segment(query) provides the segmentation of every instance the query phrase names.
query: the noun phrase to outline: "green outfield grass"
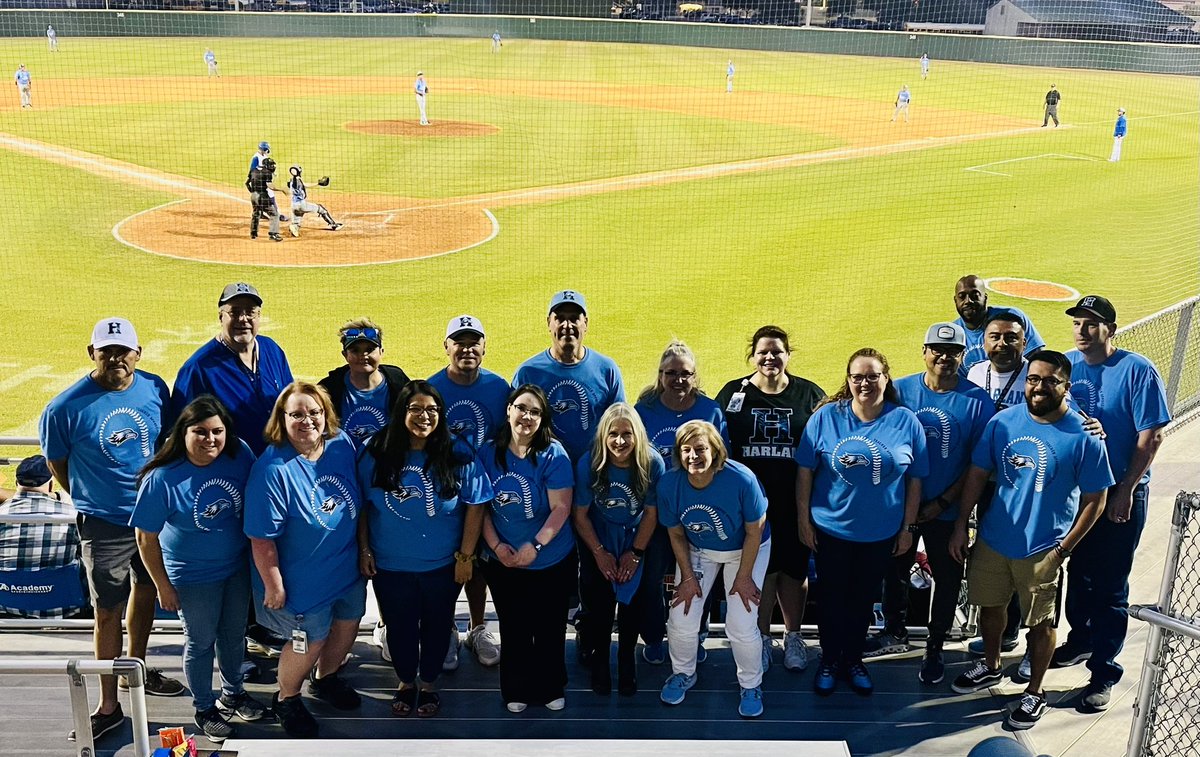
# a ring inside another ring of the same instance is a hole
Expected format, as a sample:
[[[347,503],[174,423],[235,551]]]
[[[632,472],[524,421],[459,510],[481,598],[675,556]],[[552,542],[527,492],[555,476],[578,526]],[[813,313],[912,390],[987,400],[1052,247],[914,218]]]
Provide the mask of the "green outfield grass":
[[[367,314],[385,326],[388,358],[418,376],[441,367],[440,340],[447,318],[465,311],[480,316],[490,332],[487,366],[508,376],[521,360],[547,345],[544,306],[555,289],[575,287],[587,295],[593,317],[587,343],[619,360],[631,395],[650,380],[660,350],[673,335],[692,343],[709,390],[744,372],[745,339],[759,324],[776,322],[798,335],[792,370],[832,388],[850,351],[869,343],[886,351],[897,375],[919,367],[919,338],[930,321],[952,317],[952,282],[963,273],[1043,279],[1110,296],[1127,322],[1198,292],[1197,81],[1189,78],[934,61],[932,78],[920,82],[917,61],[631,45],[506,41],[502,55],[491,56],[485,40],[66,39],[58,55],[46,54],[43,40],[0,40],[0,58],[10,71],[22,59],[39,82],[86,78],[111,88],[127,77],[161,77],[160,102],[0,112],[0,132],[238,188],[255,143],[267,137],[284,166],[295,160],[336,177],[336,189],[435,199],[845,147],[848,141],[819,127],[854,101],[875,102],[884,128],[900,83],[914,89],[914,130],[929,107],[1040,122],[1042,97],[1051,82],[1063,92],[1063,129],[1052,129],[762,172],[494,208],[501,234],[463,254],[360,268],[284,269],[203,264],[157,257],[121,245],[110,232],[116,222],[178,196],[0,149],[0,193],[12,210],[3,219],[6,326],[0,334],[0,434],[30,434],[45,402],[88,369],[85,345],[94,320],[115,313],[133,318],[147,351],[141,367],[169,378],[197,345],[216,332],[216,294],[228,281],[251,280],[266,296],[264,332],[282,342],[298,375],[316,378],[341,362],[334,333],[344,319]],[[257,75],[396,76],[394,96],[270,86],[254,100],[220,97],[169,101],[179,76],[204,81],[203,48],[216,50],[225,83]],[[536,82],[675,88],[705,96],[724,89],[724,65],[732,56],[739,70],[727,113],[684,114],[633,107],[619,97],[606,104],[529,96]],[[431,79],[431,118],[493,123],[501,133],[487,138],[411,139],[350,134],[340,124],[354,120],[416,118],[409,86],[418,67]],[[747,121],[737,98],[743,92],[819,97],[814,128]],[[1039,303],[993,295],[993,303],[1022,306],[1054,347],[1070,346],[1063,303]],[[1106,163],[1116,106],[1129,109],[1130,133],[1121,164]],[[438,91],[439,78],[512,83],[509,94]],[[302,72],[288,69],[294,44],[306,52]],[[1005,165],[1003,177],[964,170],[990,163]],[[336,193],[321,196],[336,210]]]

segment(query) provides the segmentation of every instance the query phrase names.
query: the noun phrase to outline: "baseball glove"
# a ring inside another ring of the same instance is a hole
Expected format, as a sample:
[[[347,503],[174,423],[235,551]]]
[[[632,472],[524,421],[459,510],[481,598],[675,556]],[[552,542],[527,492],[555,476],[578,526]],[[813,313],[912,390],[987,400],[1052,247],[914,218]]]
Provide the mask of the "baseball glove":
[[[330,183],[330,177],[326,176],[319,177],[318,184],[320,186],[328,186]]]

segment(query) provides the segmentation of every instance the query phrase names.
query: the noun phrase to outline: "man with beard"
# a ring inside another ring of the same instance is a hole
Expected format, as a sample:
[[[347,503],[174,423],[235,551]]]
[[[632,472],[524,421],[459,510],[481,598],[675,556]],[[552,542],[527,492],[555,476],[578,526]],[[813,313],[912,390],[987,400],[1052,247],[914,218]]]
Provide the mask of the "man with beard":
[[[1045,347],[1045,343],[1026,314],[1014,307],[989,306],[985,282],[977,275],[966,275],[956,282],[954,297],[955,306],[959,316],[955,322],[964,328],[967,338],[967,346],[959,370],[959,375],[966,378],[972,366],[987,359],[984,330],[987,323],[998,313],[1012,313],[1022,326],[1026,341],[1023,354],[1027,356]]]
[[[955,680],[952,688],[959,693],[969,693],[998,684],[1002,679],[1000,658],[1006,607],[1013,592],[1017,593],[1028,632],[1031,665],[1028,685],[1017,707],[1008,714],[1007,723],[1016,730],[1033,727],[1048,707],[1041,682],[1053,656],[1056,639],[1057,598],[1062,565],[1103,513],[1106,491],[1114,482],[1103,440],[1086,432],[1081,415],[1070,411],[1067,402],[1072,366],[1064,354],[1044,349],[1030,357],[1025,384],[1025,404],[1000,411],[988,424],[974,450],[962,497],[963,504],[950,542],[950,555],[961,562],[967,559],[969,518],[993,471],[996,479],[995,492],[979,520],[977,541],[970,552],[967,574],[969,601],[980,606],[985,658]]]

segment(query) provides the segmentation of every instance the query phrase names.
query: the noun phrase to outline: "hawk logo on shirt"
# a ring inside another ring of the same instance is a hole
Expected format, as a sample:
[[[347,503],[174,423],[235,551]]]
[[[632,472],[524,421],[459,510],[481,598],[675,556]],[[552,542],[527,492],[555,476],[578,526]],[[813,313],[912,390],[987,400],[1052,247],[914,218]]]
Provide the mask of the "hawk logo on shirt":
[[[510,471],[504,473],[493,482],[495,493],[493,514],[498,515],[506,522],[531,520],[534,516],[533,489],[528,480],[522,475]]]
[[[150,425],[144,418],[140,410],[126,406],[112,409],[105,417],[97,430],[97,438],[101,452],[113,463],[119,466],[135,466],[139,469],[152,454],[151,444],[153,436]]]
[[[328,496],[320,503],[320,509],[323,513],[332,514],[340,503],[340,499],[336,496]]]
[[[1016,469],[1025,469],[1036,470],[1037,466],[1035,459],[1031,456],[1018,454],[1010,454],[1007,459],[1008,464]]]
[[[423,502],[425,513],[428,517],[433,517],[436,513],[436,503],[433,493],[434,489],[432,481],[421,466],[413,465],[406,465],[401,472],[402,479],[410,481],[416,478],[418,484],[406,484],[386,493],[385,502],[389,510],[403,520],[412,520],[408,515],[412,508],[404,508],[408,512],[402,512],[403,505],[412,501]]]
[[[221,530],[225,528],[234,527],[240,530],[241,526],[240,521],[231,522],[229,516],[240,519],[243,508],[243,498],[241,489],[228,480],[219,477],[207,480],[198,489],[193,497],[192,510],[193,522],[200,531]],[[208,491],[215,488],[215,492]],[[212,499],[214,493],[216,498]]]
[[[715,530],[714,526],[709,523],[700,521],[685,524],[685,529],[690,532],[697,535],[705,533],[714,532]]]
[[[629,501],[622,497],[611,497],[603,500],[601,504],[606,509],[621,509],[629,507]]]
[[[1086,378],[1080,378],[1071,382],[1070,393],[1082,410],[1090,416],[1094,416],[1098,413],[1102,399],[1102,391],[1094,382]]]
[[[418,498],[422,496],[422,492],[419,486],[405,486],[397,490],[391,492],[392,496],[399,502],[402,503],[412,499]]]
[[[578,430],[589,431],[591,424],[591,408],[587,393],[581,384],[573,380],[562,380],[555,384],[547,393],[550,407],[553,413],[551,420],[553,429],[560,437],[571,436],[572,424],[566,416],[578,412]]]
[[[941,460],[945,460],[949,458],[952,447],[954,427],[949,414],[941,408],[929,406],[923,406],[916,413],[923,427],[930,448],[939,450]]]
[[[699,537],[714,534],[718,540],[725,542],[729,537],[728,530],[723,521],[721,514],[713,507],[706,504],[699,503],[688,506],[680,515],[680,523],[688,533]]]
[[[351,521],[357,517],[357,501],[350,488],[342,478],[334,475],[325,474],[317,478],[310,493],[310,505],[312,514],[319,525],[327,531],[335,531],[347,516]]]
[[[641,502],[631,486],[621,482],[610,482],[609,491],[609,496],[601,500],[600,504],[605,510],[610,511],[626,510],[630,516],[636,516],[642,509]]]
[[[220,499],[206,506],[200,516],[207,519],[212,519],[218,516],[221,511],[226,508],[232,506],[232,502],[227,499]]]
[[[474,447],[478,448],[483,445],[488,429],[487,418],[480,403],[470,400],[460,400],[447,407],[446,416],[450,423],[449,427],[452,432],[463,436],[470,440]]]
[[[467,421],[456,421],[451,423],[448,427],[451,432],[460,435],[466,432],[469,427]]]
[[[838,457],[838,461],[844,468],[851,468],[857,466],[865,466],[871,464],[867,456],[855,453],[844,453]]]
[[[831,467],[843,481],[852,486],[866,483],[877,486],[883,481],[886,448],[874,440],[860,435],[853,435],[840,440],[830,455]],[[863,476],[854,472],[859,467],[869,472],[869,480],[863,480]],[[890,454],[887,459],[890,463]]]
[[[351,438],[357,442],[361,442],[384,427],[387,423],[387,418],[383,411],[370,405],[358,405],[346,416],[343,422],[343,427]]]
[[[364,440],[377,430],[367,426],[361,426],[350,431],[349,435],[358,442]]]
[[[499,491],[495,497],[495,501],[498,505],[503,506],[514,504],[521,501],[521,497],[519,493],[512,491]]]
[[[1053,451],[1043,440],[1027,435],[1015,438],[1006,444],[1001,455],[1004,479],[1012,488],[1019,489],[1027,485],[1032,473],[1034,492],[1042,492],[1047,484],[1054,476],[1053,468],[1054,458]]]
[[[107,439],[108,443],[118,447],[128,441],[137,439],[137,432],[130,428],[123,428],[110,434]]]
[[[561,414],[569,411],[578,409],[578,404],[573,401],[568,399],[556,401],[550,406],[552,411],[557,414]]]

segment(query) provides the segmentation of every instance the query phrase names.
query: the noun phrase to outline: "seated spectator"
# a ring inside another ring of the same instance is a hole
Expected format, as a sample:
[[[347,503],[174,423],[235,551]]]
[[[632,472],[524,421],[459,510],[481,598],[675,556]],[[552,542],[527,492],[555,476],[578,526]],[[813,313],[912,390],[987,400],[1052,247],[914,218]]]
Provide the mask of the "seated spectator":
[[[0,591],[0,612],[27,618],[58,618],[74,614],[87,606],[80,578],[80,542],[76,526],[72,524],[18,524],[0,523],[0,574],[20,571],[45,572],[57,571],[65,576],[46,582],[52,589],[44,594],[18,595],[7,589]],[[0,505],[0,518],[12,515],[62,515],[74,518],[76,511],[70,503],[61,501],[59,493],[53,491],[53,478],[44,456],[38,455],[22,460],[16,471],[17,490],[12,498]],[[12,583],[10,579],[0,581],[6,585]]]

